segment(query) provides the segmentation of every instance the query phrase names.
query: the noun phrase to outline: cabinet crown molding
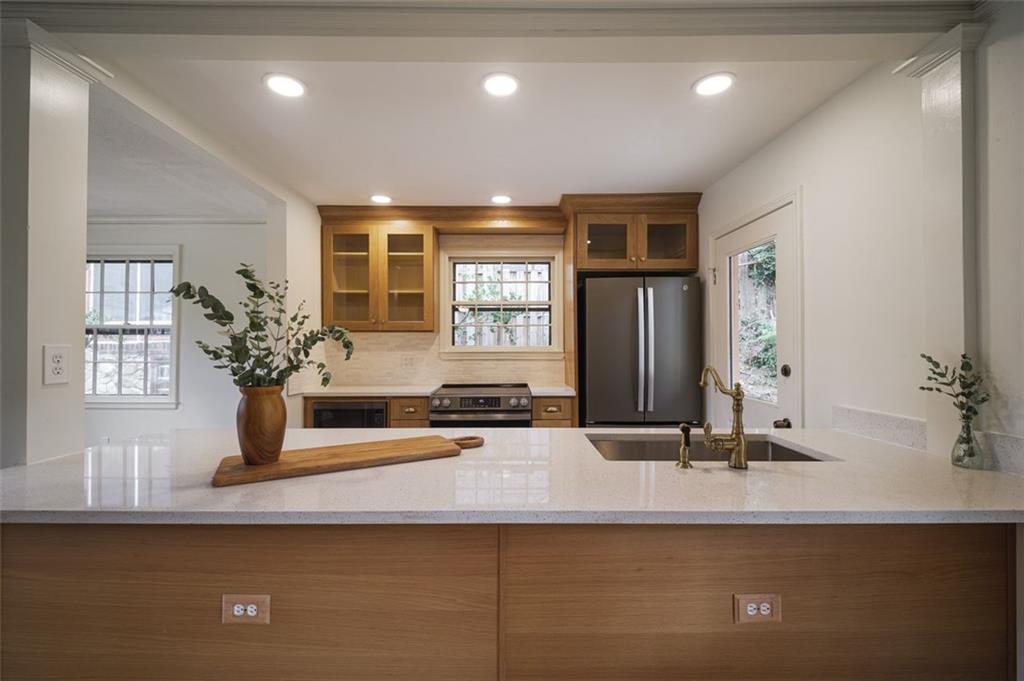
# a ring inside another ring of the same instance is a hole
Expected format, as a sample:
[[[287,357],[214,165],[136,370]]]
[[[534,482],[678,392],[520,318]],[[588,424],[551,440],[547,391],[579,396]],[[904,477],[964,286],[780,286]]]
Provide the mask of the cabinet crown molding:
[[[586,194],[564,194],[558,206],[565,216],[570,219],[574,214],[582,212],[696,212],[703,194],[697,192],[677,192],[673,193],[618,193]]]
[[[563,234],[567,228],[567,221],[557,206],[402,206],[320,205],[318,210],[324,224],[376,221],[398,221],[405,220],[432,224],[439,233],[506,233]]]

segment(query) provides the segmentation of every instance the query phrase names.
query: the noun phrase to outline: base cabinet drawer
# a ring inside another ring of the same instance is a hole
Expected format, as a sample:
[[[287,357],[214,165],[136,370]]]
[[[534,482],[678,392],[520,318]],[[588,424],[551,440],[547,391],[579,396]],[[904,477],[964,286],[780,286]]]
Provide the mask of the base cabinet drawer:
[[[572,423],[571,419],[558,420],[552,419],[543,419],[539,420],[535,420],[533,426],[539,428],[572,428]]]
[[[533,417],[534,421],[543,420],[572,420],[572,398],[562,397],[536,397],[533,401]]]

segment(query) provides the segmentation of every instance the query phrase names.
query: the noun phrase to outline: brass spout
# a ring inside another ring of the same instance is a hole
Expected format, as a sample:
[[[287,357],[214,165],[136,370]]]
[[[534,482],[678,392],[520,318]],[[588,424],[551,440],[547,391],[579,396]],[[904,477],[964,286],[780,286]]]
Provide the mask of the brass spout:
[[[713,451],[722,452],[730,452],[729,467],[737,469],[748,469],[747,454],[747,440],[744,432],[742,419],[744,392],[740,383],[736,382],[731,390],[726,387],[717,370],[712,366],[708,365],[703,369],[699,384],[701,388],[707,387],[707,379],[710,374],[716,389],[721,393],[732,398],[733,423],[730,435],[726,436],[712,434],[712,424],[707,420],[703,427],[706,445]]]

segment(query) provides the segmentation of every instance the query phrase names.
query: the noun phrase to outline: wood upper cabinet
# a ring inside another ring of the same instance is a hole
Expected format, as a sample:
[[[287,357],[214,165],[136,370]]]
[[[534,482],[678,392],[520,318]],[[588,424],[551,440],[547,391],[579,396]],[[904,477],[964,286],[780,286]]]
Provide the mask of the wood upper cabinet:
[[[323,323],[340,325],[354,331],[432,331],[434,326],[434,229],[430,224],[401,221],[359,221],[338,223],[324,222],[322,250]]]
[[[697,208],[700,194],[632,194],[628,195],[564,195],[561,205],[563,212],[576,224],[576,266],[581,270],[696,270],[698,266],[698,229]]]

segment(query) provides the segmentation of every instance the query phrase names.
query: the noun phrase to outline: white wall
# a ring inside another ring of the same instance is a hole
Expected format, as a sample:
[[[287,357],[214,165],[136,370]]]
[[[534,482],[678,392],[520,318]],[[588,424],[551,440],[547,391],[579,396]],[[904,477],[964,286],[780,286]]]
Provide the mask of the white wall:
[[[921,146],[920,83],[915,80],[890,74],[893,65],[882,64],[867,73],[707,189],[700,205],[702,262],[708,266],[710,240],[759,207],[799,188],[803,188],[804,348],[804,427],[831,427],[833,405],[843,405],[924,419],[924,400],[917,388],[925,371],[918,354],[924,351],[923,278],[921,200]]]
[[[985,429],[1024,439],[1024,74],[1024,4],[1006,3],[1004,9],[995,16],[977,52],[978,209],[979,341],[981,359],[988,372],[993,401],[982,411]],[[1018,442],[1017,449],[1024,455],[1024,447]]]
[[[226,372],[214,369],[213,364],[193,343],[199,338],[211,343],[222,342],[213,325],[202,317],[202,309],[182,301],[177,307],[178,341],[178,406],[174,409],[138,408],[88,406],[85,417],[86,445],[98,444],[106,437],[116,439],[165,432],[175,429],[211,427],[233,428],[239,393]],[[266,276],[267,246],[266,227],[262,225],[193,224],[163,225],[90,224],[88,231],[88,245],[181,244],[180,261],[176,281],[189,281],[206,286],[237,314],[240,310],[236,303],[246,297],[246,291],[235,271],[242,262],[254,265],[259,276]]]

